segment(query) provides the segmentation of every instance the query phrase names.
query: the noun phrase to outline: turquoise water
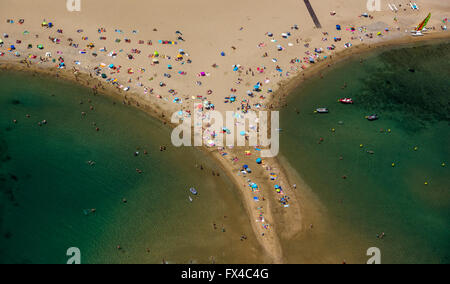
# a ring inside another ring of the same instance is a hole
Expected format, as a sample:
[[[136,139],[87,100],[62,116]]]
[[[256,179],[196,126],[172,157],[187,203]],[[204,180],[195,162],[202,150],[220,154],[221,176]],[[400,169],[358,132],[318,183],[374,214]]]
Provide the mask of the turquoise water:
[[[82,263],[160,263],[164,260],[173,263],[187,263],[191,261],[206,263],[213,261],[231,263],[264,261],[234,186],[203,152],[188,148],[174,148],[170,146],[170,129],[135,108],[123,105],[103,96],[94,96],[90,90],[51,78],[9,72],[0,74],[0,182],[0,263],[63,263],[67,262],[66,250],[70,247],[81,248]],[[200,193],[191,204],[188,199],[190,186],[195,186]],[[241,243],[240,237],[244,232],[249,238]],[[160,145],[167,145],[167,151],[161,152]],[[37,124],[47,119],[45,126]],[[86,161],[95,161],[95,165],[89,165]],[[213,230],[213,223],[217,224],[218,230]],[[197,168],[202,163],[204,170]],[[144,171],[140,175],[136,169]],[[221,176],[213,175],[212,170]]]
[[[310,238],[303,236],[285,242],[285,249],[290,251],[290,261],[303,262],[306,255],[318,261],[328,260],[364,263],[368,258],[365,253],[369,247],[377,247],[381,249],[383,263],[450,263],[450,205],[449,170],[450,70],[450,42],[386,49],[366,56],[352,58],[331,68],[324,73],[323,80],[317,77],[307,81],[290,96],[287,107],[282,111],[281,122],[283,133],[281,140],[282,155],[307,184],[326,210],[322,215],[326,220],[322,233]],[[348,97],[355,99],[354,105],[338,104],[338,99]],[[330,114],[315,114],[314,110],[320,107],[329,107]],[[370,123],[365,117],[377,113],[381,119]],[[384,232],[386,236],[381,239],[376,236]],[[315,250],[310,247],[321,247],[320,252]],[[307,217],[305,222],[315,219]]]

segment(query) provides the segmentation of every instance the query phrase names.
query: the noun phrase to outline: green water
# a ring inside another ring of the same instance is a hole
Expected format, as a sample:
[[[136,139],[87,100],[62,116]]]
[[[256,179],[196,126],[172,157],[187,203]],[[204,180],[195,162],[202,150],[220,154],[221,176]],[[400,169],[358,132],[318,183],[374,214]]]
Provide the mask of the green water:
[[[290,252],[290,261],[300,262],[309,257],[321,262],[327,253],[333,254],[332,260],[362,263],[367,261],[366,251],[370,247],[377,247],[381,249],[383,263],[450,263],[450,202],[449,173],[450,66],[450,42],[438,43],[387,49],[362,57],[358,56],[341,63],[324,73],[323,80],[317,77],[306,81],[290,98],[287,107],[282,111],[281,120],[283,131],[281,142],[282,155],[302,178],[326,210],[322,215],[327,219],[327,228],[320,228],[327,233],[317,234],[312,238],[302,236],[285,242],[285,249]],[[341,105],[336,100],[349,96],[355,100],[355,105]],[[320,107],[329,107],[330,114],[314,114],[314,110]],[[378,113],[380,120],[369,123],[365,116]],[[376,238],[382,231],[386,234],[385,239]],[[320,253],[309,248],[321,246]]]
[[[170,129],[135,108],[123,105],[103,96],[94,96],[90,90],[50,78],[10,72],[0,74],[0,209],[0,263],[63,263],[67,262],[66,249],[77,246],[81,251],[81,263],[160,263],[164,260],[173,263],[186,263],[192,260],[199,263],[220,262],[235,263],[264,261],[252,233],[249,221],[237,195],[237,191],[220,169],[214,168],[212,161],[201,151],[188,148],[174,148],[170,146]],[[195,186],[200,193],[191,204],[188,199],[190,186]],[[159,145],[168,145],[167,151],[161,153]],[[249,238],[241,243],[240,237],[244,232]],[[47,120],[48,124],[39,126],[38,122]],[[94,166],[88,165],[86,161],[96,161]],[[95,208],[96,212],[92,214],[85,210]],[[202,163],[204,170],[194,167]],[[221,176],[211,175],[213,170]],[[217,230],[213,230],[213,223],[217,224]],[[144,172],[140,175],[137,168]]]

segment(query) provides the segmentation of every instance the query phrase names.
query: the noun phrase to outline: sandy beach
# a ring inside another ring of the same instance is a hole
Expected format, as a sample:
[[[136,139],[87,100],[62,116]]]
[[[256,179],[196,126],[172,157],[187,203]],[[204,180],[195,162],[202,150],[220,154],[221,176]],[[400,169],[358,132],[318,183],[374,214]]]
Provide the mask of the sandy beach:
[[[309,76],[320,76],[320,71],[348,57],[388,44],[400,44],[446,37],[450,34],[443,29],[450,11],[450,3],[432,0],[416,0],[419,9],[412,9],[408,0],[381,1],[381,11],[367,11],[367,1],[358,0],[310,1],[322,28],[316,28],[304,2],[297,0],[276,1],[272,0],[253,0],[220,2],[201,0],[187,1],[173,0],[163,1],[113,0],[81,1],[81,11],[68,12],[65,1],[3,0],[0,14],[0,68],[42,72],[77,82],[147,112],[168,125],[173,112],[181,112],[184,117],[200,113],[207,107],[221,112],[248,109],[255,111],[281,109],[284,105],[286,96]],[[239,188],[255,235],[272,263],[284,263],[283,252],[279,237],[281,232],[286,239],[308,229],[312,225],[302,219],[303,201],[298,195],[302,181],[289,178],[278,158],[265,158],[258,164],[259,150],[255,147],[206,147],[202,150],[209,152],[220,164]],[[412,37],[411,32],[431,11],[432,17],[427,27],[429,31],[422,37]],[[259,82],[261,87],[258,93],[253,86]],[[214,140],[210,134],[204,141]],[[390,9],[392,3],[398,9]]]

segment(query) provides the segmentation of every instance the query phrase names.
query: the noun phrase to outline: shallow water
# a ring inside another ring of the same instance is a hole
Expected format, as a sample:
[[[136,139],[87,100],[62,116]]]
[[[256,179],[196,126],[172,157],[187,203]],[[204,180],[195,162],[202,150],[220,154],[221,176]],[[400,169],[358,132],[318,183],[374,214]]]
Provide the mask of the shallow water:
[[[324,216],[323,228],[316,228],[321,233],[305,233],[292,240],[285,240],[285,249],[291,262],[304,262],[306,258],[316,262],[327,261],[364,263],[369,257],[365,255],[368,247],[378,247],[381,251],[383,263],[450,263],[450,196],[448,176],[449,153],[450,61],[450,45],[448,41],[438,43],[386,49],[369,55],[355,57],[333,67],[324,74],[324,79],[314,78],[305,82],[289,99],[288,106],[281,113],[281,125],[283,132],[281,139],[281,154],[302,178],[325,209],[309,214]],[[338,98],[351,97],[356,101],[353,105],[338,104]],[[329,107],[330,114],[315,114],[314,110],[320,107]],[[380,120],[370,123],[364,116],[378,113]],[[387,235],[382,240],[376,236],[383,232]],[[306,222],[316,219],[307,215]]]
[[[236,188],[202,151],[188,148],[174,148],[170,146],[170,130],[138,109],[123,105],[103,96],[94,96],[90,90],[51,78],[4,71],[0,76],[0,160],[0,263],[63,263],[67,262],[66,250],[70,247],[80,247],[82,263],[160,263],[164,260],[170,263],[209,262],[247,263],[264,261]],[[191,204],[188,199],[190,186],[197,188],[199,194]],[[159,145],[168,145],[168,151],[160,152]],[[241,243],[240,236],[245,233],[249,239]],[[48,124],[39,126],[38,122],[47,120]],[[88,165],[86,161],[95,161],[95,166]],[[195,167],[202,163],[204,170]],[[217,230],[213,230],[213,223],[217,223]],[[213,170],[221,176],[211,175]],[[138,175],[137,168],[144,172]]]

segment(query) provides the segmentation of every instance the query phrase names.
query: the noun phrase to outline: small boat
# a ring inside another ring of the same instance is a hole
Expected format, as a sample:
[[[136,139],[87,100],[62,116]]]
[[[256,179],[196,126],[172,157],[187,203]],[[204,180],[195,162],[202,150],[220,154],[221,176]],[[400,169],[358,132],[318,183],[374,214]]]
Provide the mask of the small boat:
[[[367,116],[367,119],[370,121],[374,121],[379,119],[379,117],[375,114],[373,115]]]
[[[423,36],[425,32],[429,31],[426,28],[427,25],[431,17],[431,13],[429,13],[427,17],[412,31],[411,30],[412,36]]]
[[[326,108],[319,108],[315,110],[317,111],[315,112],[320,113],[329,113],[329,110]]]
[[[191,196],[188,197],[190,202],[193,202],[193,200]]]
[[[345,104],[353,104],[353,100],[350,98],[343,98],[339,100],[340,103]]]
[[[194,188],[190,188],[190,192],[194,195],[197,195],[198,193],[196,189]]]

